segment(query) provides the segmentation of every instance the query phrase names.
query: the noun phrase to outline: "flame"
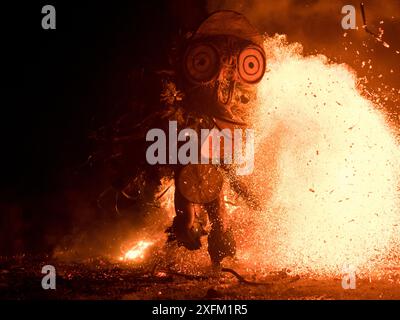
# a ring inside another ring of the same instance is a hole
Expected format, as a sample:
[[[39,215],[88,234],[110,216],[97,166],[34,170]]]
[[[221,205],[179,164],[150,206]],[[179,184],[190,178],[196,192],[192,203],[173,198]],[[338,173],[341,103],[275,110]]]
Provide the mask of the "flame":
[[[389,124],[383,112],[363,95],[355,74],[347,65],[330,63],[324,55],[303,57],[300,44],[287,44],[284,35],[266,39],[265,49],[269,56],[269,70],[259,87],[260,104],[255,118],[258,134],[255,175],[252,188],[263,199],[265,208],[263,212],[249,216],[248,211],[242,214],[241,224],[236,227],[244,237],[240,251],[241,258],[259,266],[294,269],[300,273],[340,274],[344,264],[352,264],[360,272],[375,272],[379,266],[383,267],[388,261],[389,256],[399,256],[400,236],[400,198],[399,193],[400,171],[400,148],[393,129]],[[249,220],[247,230],[243,230],[243,221]]]
[[[143,261],[145,257],[145,254],[148,248],[152,246],[154,243],[150,241],[141,240],[130,249],[125,252],[124,256],[119,258],[120,261]]]

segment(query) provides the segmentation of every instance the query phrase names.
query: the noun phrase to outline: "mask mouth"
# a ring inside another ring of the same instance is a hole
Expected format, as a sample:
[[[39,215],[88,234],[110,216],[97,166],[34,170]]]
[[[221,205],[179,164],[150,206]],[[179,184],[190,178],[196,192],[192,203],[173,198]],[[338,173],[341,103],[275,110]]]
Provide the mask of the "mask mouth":
[[[241,109],[248,109],[248,104],[252,99],[253,86],[245,83],[242,83],[235,78],[235,75],[230,74],[219,79],[214,80],[209,84],[192,86],[186,90],[186,99],[184,99],[185,108],[198,112],[200,114],[206,114],[216,119],[235,125],[246,126],[247,124],[247,112]],[[251,86],[251,89],[247,88]]]
[[[231,80],[222,80],[218,81],[217,95],[218,99],[219,102],[224,105],[228,105],[232,100],[233,95],[235,88],[235,81]]]

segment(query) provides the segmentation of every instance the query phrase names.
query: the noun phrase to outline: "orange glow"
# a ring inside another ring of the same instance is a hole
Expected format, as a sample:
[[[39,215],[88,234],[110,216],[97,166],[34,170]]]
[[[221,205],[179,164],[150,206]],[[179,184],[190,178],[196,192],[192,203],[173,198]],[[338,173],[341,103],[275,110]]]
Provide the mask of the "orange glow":
[[[153,242],[141,240],[130,249],[129,250],[125,252],[124,256],[119,258],[122,261],[143,261],[145,257],[145,254],[148,248],[153,245]]]
[[[254,175],[244,178],[247,186],[259,199],[263,207],[261,211],[251,210],[228,186],[224,187],[229,223],[234,232],[237,244],[237,263],[247,270],[273,271],[287,269],[299,274],[321,276],[340,276],[345,265],[354,266],[358,276],[378,277],[397,270],[400,264],[400,148],[395,126],[389,123],[385,113],[373,97],[368,99],[354,71],[344,64],[331,63],[326,56],[320,55],[304,57],[300,43],[287,44],[285,36],[279,35],[266,39],[265,48],[267,55],[267,72],[258,87],[259,100],[253,103],[256,138]],[[206,240],[201,251],[194,252],[178,248],[175,258],[168,254],[171,263],[174,258],[177,265],[189,269],[208,264]],[[173,185],[159,201],[169,220],[162,222],[156,220],[153,224],[167,223],[161,230],[165,230],[174,216]],[[132,260],[143,259],[144,253],[152,243],[141,241],[125,254],[122,260]],[[150,233],[153,239],[165,239],[164,231]],[[165,187],[173,182],[164,180]],[[228,258],[223,264],[230,263]]]
[[[376,273],[386,265],[389,256],[399,256],[400,236],[400,198],[399,194],[400,172],[400,148],[393,129],[388,123],[383,111],[363,96],[355,74],[347,65],[330,63],[324,55],[303,57],[300,44],[286,44],[284,35],[267,39],[265,47],[269,57],[268,71],[259,87],[260,102],[255,119],[258,129],[253,187],[264,203],[264,211],[250,214],[248,211],[236,214],[241,216],[242,225],[236,227],[244,236],[239,254],[244,262],[260,267],[289,268],[300,273],[340,274],[344,264],[354,265],[360,273]],[[245,220],[253,220],[248,230],[242,224]]]

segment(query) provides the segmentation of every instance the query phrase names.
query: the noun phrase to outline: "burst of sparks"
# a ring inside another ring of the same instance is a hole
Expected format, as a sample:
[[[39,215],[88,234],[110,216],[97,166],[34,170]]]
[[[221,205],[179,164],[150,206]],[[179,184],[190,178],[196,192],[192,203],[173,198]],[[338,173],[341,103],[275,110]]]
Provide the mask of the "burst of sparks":
[[[349,264],[368,276],[398,268],[400,253],[400,197],[399,193],[400,173],[400,148],[393,126],[387,121],[387,114],[376,104],[389,98],[386,93],[379,91],[379,96],[366,95],[361,89],[355,72],[345,65],[332,63],[323,55],[303,57],[301,44],[288,44],[282,35],[267,39],[265,44],[269,71],[259,85],[259,104],[254,106],[258,111],[255,118],[255,127],[257,134],[254,177],[248,181],[248,187],[263,201],[264,209],[260,212],[252,212],[228,189],[226,199],[228,215],[238,243],[238,258],[245,267],[277,270],[289,269],[299,273],[311,273],[328,276],[341,274],[343,265]],[[125,253],[121,260],[138,260],[151,244],[142,241]],[[163,209],[173,212],[173,188],[161,200]],[[195,266],[205,257],[196,256]],[[370,60],[362,64],[372,69]]]
[[[331,64],[323,55],[304,57],[301,53],[301,48],[282,44],[277,39],[268,41],[266,48],[272,55],[270,61],[270,71],[260,85],[259,94],[261,99],[259,119],[264,137],[260,137],[259,160],[260,166],[256,184],[257,188],[267,190],[272,181],[275,186],[272,196],[265,199],[265,213],[256,217],[260,224],[257,231],[251,234],[257,234],[257,255],[261,261],[268,262],[276,267],[293,267],[303,271],[310,270],[323,274],[340,272],[343,263],[349,263],[362,270],[372,270],[379,260],[384,266],[387,256],[400,240],[399,230],[396,226],[400,220],[400,202],[399,187],[400,148],[393,131],[381,110],[363,95],[358,87],[355,72],[345,65]]]

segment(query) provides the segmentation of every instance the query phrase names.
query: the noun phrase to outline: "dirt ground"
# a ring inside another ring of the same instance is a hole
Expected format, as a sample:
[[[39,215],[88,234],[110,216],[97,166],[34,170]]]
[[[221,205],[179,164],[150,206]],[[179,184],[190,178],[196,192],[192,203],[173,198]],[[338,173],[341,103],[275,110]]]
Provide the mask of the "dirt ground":
[[[112,263],[104,259],[93,259],[79,263],[69,263],[38,257],[34,258],[22,256],[10,258],[0,257],[0,300],[19,299],[25,300],[36,299],[120,299],[124,300],[153,299],[275,299],[327,300],[332,299],[400,299],[400,271],[382,280],[357,279],[355,290],[344,290],[341,285],[341,278],[319,280],[308,277],[292,276],[284,271],[270,272],[261,276],[246,273],[242,270],[236,270],[245,280],[241,279],[230,272],[213,272],[193,275],[164,270],[152,270],[121,263]],[[56,290],[42,290],[41,282],[43,275],[40,270],[47,264],[53,264],[56,269]]]

